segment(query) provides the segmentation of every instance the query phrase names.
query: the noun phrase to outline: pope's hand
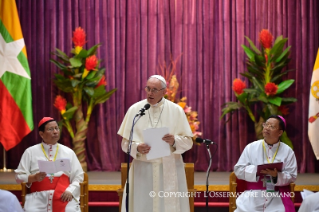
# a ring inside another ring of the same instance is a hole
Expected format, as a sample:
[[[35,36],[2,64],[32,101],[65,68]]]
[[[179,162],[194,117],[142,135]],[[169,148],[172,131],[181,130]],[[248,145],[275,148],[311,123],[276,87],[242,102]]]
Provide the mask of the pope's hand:
[[[61,195],[61,199],[63,202],[67,201],[71,201],[73,197],[72,193],[68,191],[66,191]]]
[[[46,173],[44,172],[39,172],[35,174],[35,177],[36,181],[40,182],[46,177]]]
[[[149,153],[151,147],[148,145],[144,143],[142,143],[137,146],[137,151],[142,154],[146,154]]]
[[[169,134],[165,134],[167,135],[163,135],[165,136],[161,139],[168,143],[172,146],[173,146],[175,142],[175,138],[174,135]]]

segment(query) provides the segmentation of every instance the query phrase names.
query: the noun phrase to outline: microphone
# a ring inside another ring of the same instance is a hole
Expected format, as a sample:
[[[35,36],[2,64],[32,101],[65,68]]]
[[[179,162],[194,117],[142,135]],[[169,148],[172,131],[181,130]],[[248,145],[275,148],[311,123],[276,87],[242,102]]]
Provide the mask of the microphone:
[[[149,105],[148,103],[144,105],[144,107],[140,109],[140,110],[136,115],[136,116],[140,116],[145,115],[144,113],[146,109],[147,111],[150,107],[150,103]]]
[[[197,143],[206,143],[204,144],[208,145],[216,143],[208,139],[204,139],[197,137],[196,140]]]

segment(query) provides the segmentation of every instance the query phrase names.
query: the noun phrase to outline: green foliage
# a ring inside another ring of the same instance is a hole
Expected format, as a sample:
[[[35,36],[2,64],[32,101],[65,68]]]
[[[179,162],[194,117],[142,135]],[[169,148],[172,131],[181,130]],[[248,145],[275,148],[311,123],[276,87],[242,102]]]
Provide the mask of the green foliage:
[[[81,49],[77,54],[75,49],[71,49],[72,56],[70,57],[59,49],[52,53],[58,58],[49,60],[58,67],[63,72],[59,74],[55,74],[54,83],[58,88],[60,90],[71,95],[73,101],[72,103],[68,102],[66,107],[66,111],[60,112],[63,118],[61,121],[60,126],[65,126],[73,139],[74,134],[72,126],[70,123],[74,118],[74,114],[83,109],[82,105],[86,102],[87,108],[85,122],[88,123],[90,119],[90,116],[95,105],[105,103],[117,89],[116,88],[109,91],[105,91],[105,84],[98,84],[101,82],[105,82],[105,68],[99,68],[100,61],[98,61],[96,70],[91,70],[85,73],[85,64],[87,57],[95,55],[100,44],[92,46],[89,50]],[[84,114],[82,110],[80,113]]]
[[[251,47],[241,45],[247,57],[246,63],[247,67],[247,71],[246,71],[240,75],[248,79],[251,85],[249,88],[244,89],[242,94],[239,95],[235,93],[238,102],[228,102],[223,105],[221,119],[227,114],[230,114],[242,108],[246,110],[251,119],[256,125],[260,124],[252,113],[252,109],[258,108],[260,120],[261,119],[266,120],[269,115],[275,114],[282,115],[282,114],[278,107],[296,102],[296,99],[292,97],[282,97],[282,94],[294,83],[294,79],[282,80],[291,70],[284,70],[291,58],[289,58],[291,46],[285,47],[288,40],[282,36],[278,36],[275,41],[273,46],[269,48],[264,48],[262,44],[259,50],[248,37],[245,37]],[[282,137],[282,141],[292,147],[292,144],[285,132]],[[275,93],[267,88],[277,86],[278,89]]]

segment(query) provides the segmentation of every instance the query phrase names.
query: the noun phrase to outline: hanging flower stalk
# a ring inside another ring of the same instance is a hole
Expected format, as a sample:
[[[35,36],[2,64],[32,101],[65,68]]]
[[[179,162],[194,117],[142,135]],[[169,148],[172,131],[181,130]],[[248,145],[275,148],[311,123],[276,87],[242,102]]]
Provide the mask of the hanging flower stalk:
[[[56,97],[54,105],[60,112],[62,117],[60,124],[66,128],[72,139],[73,149],[77,156],[82,166],[83,170],[87,171],[86,155],[85,142],[88,129],[88,125],[94,106],[106,102],[116,90],[116,88],[106,92],[105,88],[106,84],[104,68],[99,68],[99,61],[96,55],[96,51],[100,44],[95,45],[88,50],[84,49],[83,47],[86,42],[86,35],[84,31],[80,26],[73,33],[73,37],[74,49],[71,50],[72,56],[70,57],[62,51],[58,49],[53,54],[57,56],[58,60],[50,59],[62,72],[61,74],[55,74],[54,83],[60,90],[71,95],[73,104],[67,103],[66,99],[59,95]],[[87,112],[83,111],[83,104],[87,104]],[[75,123],[75,132],[71,123],[73,119]]]
[[[250,46],[242,45],[243,48],[248,58],[246,62],[248,70],[241,74],[242,76],[247,78],[251,84],[251,88],[246,88],[246,84],[241,79],[235,79],[233,83],[233,89],[238,102],[228,102],[223,105],[222,114],[221,118],[230,112],[230,114],[239,109],[244,108],[247,112],[250,118],[255,124],[255,130],[257,139],[262,138],[262,124],[266,118],[273,114],[283,115],[287,115],[288,111],[287,105],[296,102],[296,98],[281,97],[282,93],[294,83],[294,79],[283,80],[283,78],[290,70],[283,70],[288,64],[290,60],[289,56],[291,45],[285,49],[283,49],[288,39],[281,36],[277,37],[274,43],[272,34],[268,30],[264,29],[259,33],[260,51],[247,36],[246,38]],[[281,137],[281,140],[292,147],[292,144],[285,131]],[[259,108],[259,119],[255,117],[252,108],[256,108],[255,105]]]

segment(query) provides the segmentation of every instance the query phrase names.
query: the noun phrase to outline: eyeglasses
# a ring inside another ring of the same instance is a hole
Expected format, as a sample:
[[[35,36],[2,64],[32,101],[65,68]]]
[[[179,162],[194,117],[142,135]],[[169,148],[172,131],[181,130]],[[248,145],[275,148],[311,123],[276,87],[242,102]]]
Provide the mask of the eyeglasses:
[[[279,129],[274,126],[268,123],[263,123],[262,127],[263,125],[263,128],[267,128],[272,130]]]
[[[48,128],[47,131],[49,132],[53,132],[55,129],[58,133],[60,129],[57,127],[53,128]]]
[[[146,92],[150,92],[154,94],[155,94],[164,89],[166,88],[159,89],[161,90],[155,89],[151,89],[150,87],[146,86],[145,89]]]

